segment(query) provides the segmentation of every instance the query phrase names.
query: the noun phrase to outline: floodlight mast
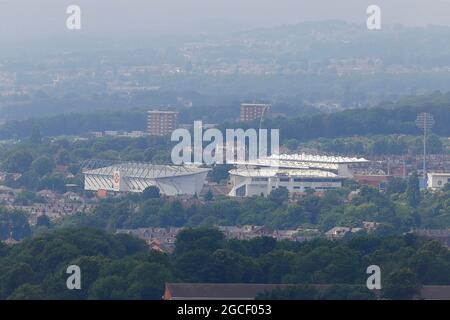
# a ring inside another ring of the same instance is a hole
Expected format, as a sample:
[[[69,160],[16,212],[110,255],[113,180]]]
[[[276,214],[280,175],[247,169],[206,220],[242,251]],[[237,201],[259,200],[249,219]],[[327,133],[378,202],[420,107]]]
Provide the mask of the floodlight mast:
[[[422,130],[423,130],[424,135],[423,140],[423,176],[425,182],[427,179],[427,169],[426,162],[427,148],[426,144],[428,131],[434,126],[435,122],[434,118],[432,114],[423,112],[423,113],[418,114],[416,121],[416,126]]]

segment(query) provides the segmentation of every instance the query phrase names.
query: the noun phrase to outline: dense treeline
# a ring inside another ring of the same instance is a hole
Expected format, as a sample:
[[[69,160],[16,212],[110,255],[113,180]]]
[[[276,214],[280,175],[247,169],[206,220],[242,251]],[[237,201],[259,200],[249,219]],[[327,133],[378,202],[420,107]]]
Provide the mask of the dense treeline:
[[[308,116],[289,118],[278,117],[274,119],[268,119],[264,121],[264,127],[280,130],[280,138],[283,143],[295,141],[302,142],[319,138],[332,138],[375,135],[417,135],[421,133],[415,122],[417,115],[422,112],[428,112],[434,115],[436,123],[431,132],[446,137],[450,136],[450,93],[436,93],[431,95],[408,98],[403,99],[396,103],[385,102],[373,108],[355,109],[332,113],[325,113]],[[248,127],[259,127],[259,122],[250,124],[234,123],[223,124],[222,128]]]
[[[138,108],[140,109],[133,108],[125,111],[117,110],[102,110],[80,113],[76,111],[39,118],[32,118],[24,120],[9,121],[0,126],[0,140],[5,139],[22,139],[28,137],[35,126],[41,128],[42,134],[46,136],[77,135],[84,135],[92,131],[109,131],[113,130],[126,131],[145,131],[147,128],[147,109]],[[221,123],[225,121],[234,121],[239,118],[240,106],[240,102],[236,100],[233,104],[216,106],[212,108],[209,104],[196,106],[189,108],[179,109],[171,107],[168,109],[180,111],[179,119],[180,123],[193,124],[194,121],[201,120],[205,123]],[[304,106],[300,101],[294,105],[289,103],[279,103],[272,106],[275,112],[282,113],[291,116],[309,115],[320,113],[317,109],[311,106]],[[161,107],[165,110],[167,107]]]
[[[438,92],[430,95],[405,98],[396,103],[382,103],[376,107],[365,109],[355,109],[332,113],[318,113],[316,109],[299,105],[296,112],[292,110],[293,106],[280,104],[273,108],[275,112],[284,112],[291,116],[298,115],[296,118],[283,118],[269,119],[265,121],[265,126],[280,129],[280,136],[283,141],[291,139],[302,141],[318,138],[332,138],[358,135],[389,134],[400,134],[417,135],[421,131],[416,127],[415,120],[418,112],[429,112],[435,116],[436,122],[433,132],[441,136],[450,136],[450,93],[443,94]],[[0,139],[21,138],[30,136],[33,126],[39,126],[45,136],[81,134],[91,131],[114,130],[146,130],[146,110],[138,109],[124,112],[116,111],[105,111],[82,114],[74,114],[59,115],[47,118],[8,122],[0,127]],[[244,124],[232,122],[239,116],[239,101],[234,105],[223,106],[215,108],[199,106],[181,111],[180,119],[186,123],[191,123],[195,120],[220,123],[226,120],[230,121],[223,128],[242,127]],[[254,123],[253,125],[259,127],[259,123]]]
[[[316,240],[304,243],[278,242],[271,238],[259,238],[249,241],[225,240],[223,234],[213,229],[187,229],[178,234],[174,252],[171,256],[148,250],[144,242],[126,235],[112,235],[96,230],[65,229],[46,233],[12,247],[0,246],[0,299],[161,299],[165,282],[263,283],[280,283],[299,284],[302,288],[309,284],[326,284],[341,285],[340,289],[333,287],[328,294],[329,299],[362,298],[374,298],[367,290],[362,290],[360,286],[365,284],[367,276],[366,271],[367,266],[375,264],[380,266],[382,274],[382,286],[386,288],[384,294],[386,298],[411,298],[422,284],[450,285],[450,252],[437,242],[421,239],[410,235],[389,237],[361,237],[339,242]],[[81,270],[81,290],[67,290],[66,285],[66,270],[69,265],[78,265]],[[301,296],[302,290],[295,290],[292,298],[315,299],[313,294]]]
[[[394,179],[385,194],[373,188],[363,186],[356,192],[356,186],[350,186],[340,189],[327,191],[322,197],[313,193],[309,193],[293,203],[287,201],[288,194],[275,190],[268,198],[258,197],[239,199],[222,198],[208,199],[203,203],[196,203],[185,205],[179,201],[170,201],[160,198],[146,198],[145,196],[131,195],[125,198],[104,201],[97,205],[92,214],[77,214],[62,221],[62,225],[71,226],[104,228],[111,230],[123,228],[201,226],[226,225],[263,225],[277,229],[289,229],[301,227],[311,227],[326,231],[336,226],[359,227],[363,221],[371,221],[383,223],[377,232],[384,234],[407,232],[412,228],[422,227],[427,228],[450,228],[450,187],[438,192],[419,191],[417,176],[413,176],[408,180]]]
[[[295,139],[301,141],[322,137],[323,138],[330,138],[360,135],[383,134],[401,134],[416,135],[420,132],[415,123],[418,112],[428,112],[434,115],[436,123],[432,131],[439,135],[449,137],[450,133],[450,94],[445,94],[445,101],[437,100],[425,101],[419,104],[416,102],[401,102],[391,105],[387,104],[376,108],[357,110],[349,110],[336,113],[317,115],[292,119],[286,119],[280,118],[267,121],[266,125],[271,128],[279,128],[281,138],[286,140],[291,139]]]
[[[0,241],[6,240],[11,236],[15,239],[22,239],[31,236],[32,230],[28,222],[26,215],[21,212],[17,211],[9,211],[1,207],[0,208]]]
[[[140,110],[127,110],[127,112],[102,110],[83,114],[79,113],[70,113],[41,118],[18,121],[10,121],[0,127],[0,139],[24,138],[29,137],[32,131],[33,127],[39,127],[44,136],[73,135],[85,134],[91,131],[120,130],[125,130],[129,131],[138,130],[145,130],[147,125],[146,116],[146,111]]]
[[[332,154],[369,156],[392,155],[417,155],[423,153],[423,136],[391,135],[375,135],[373,136],[357,136],[331,139],[321,138],[302,143],[294,139],[285,141],[285,145],[291,150],[295,150],[305,148],[309,148],[316,149],[322,152]],[[430,154],[441,154],[450,152],[450,144],[446,138],[441,138],[434,134],[430,134],[427,138],[427,152]]]

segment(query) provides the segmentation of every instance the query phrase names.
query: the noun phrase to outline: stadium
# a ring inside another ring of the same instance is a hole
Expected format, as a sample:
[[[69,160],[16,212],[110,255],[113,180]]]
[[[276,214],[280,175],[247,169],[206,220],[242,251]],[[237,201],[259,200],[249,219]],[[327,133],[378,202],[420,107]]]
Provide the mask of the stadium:
[[[285,155],[272,156],[251,161],[239,162],[234,163],[238,167],[230,171],[230,181],[232,188],[229,195],[236,197],[248,197],[258,195],[268,196],[271,191],[280,187],[286,187],[290,193],[299,193],[304,192],[310,189],[318,191],[324,191],[341,187],[343,180],[354,177],[350,165],[366,164],[368,160],[361,158],[355,158],[328,156],[301,154],[294,154],[290,155],[284,154]]]
[[[85,166],[83,170],[84,178],[84,188],[88,191],[136,192],[137,193],[143,192],[148,186],[155,186],[159,188],[161,193],[168,196],[183,195],[191,195],[200,194],[204,184],[209,169],[201,168],[194,166],[183,166],[157,165],[146,163],[133,163],[127,162],[98,167],[99,163],[94,164],[96,168],[89,168],[92,164]]]

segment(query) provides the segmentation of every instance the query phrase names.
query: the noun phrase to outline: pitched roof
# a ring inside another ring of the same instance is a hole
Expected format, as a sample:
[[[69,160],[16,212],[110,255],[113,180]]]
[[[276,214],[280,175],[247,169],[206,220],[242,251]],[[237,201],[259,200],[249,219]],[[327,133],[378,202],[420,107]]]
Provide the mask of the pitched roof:
[[[166,290],[170,291],[170,295],[172,299],[216,299],[220,300],[229,299],[235,299],[252,300],[259,294],[268,291],[272,291],[272,290],[285,288],[289,285],[275,284],[245,284],[241,283],[237,284],[198,283],[166,283]]]
[[[234,283],[227,284],[225,283],[167,283],[165,297],[174,300],[250,300],[254,300],[259,294],[279,289],[286,289],[294,284],[256,284]],[[428,285],[424,285],[421,289],[418,299],[433,300],[450,300],[450,286]],[[317,285],[313,286],[320,291],[325,290],[332,285]],[[376,289],[375,295],[380,296],[381,292]]]
[[[430,300],[450,300],[450,286],[428,285],[424,285],[421,289],[420,295],[423,299]]]

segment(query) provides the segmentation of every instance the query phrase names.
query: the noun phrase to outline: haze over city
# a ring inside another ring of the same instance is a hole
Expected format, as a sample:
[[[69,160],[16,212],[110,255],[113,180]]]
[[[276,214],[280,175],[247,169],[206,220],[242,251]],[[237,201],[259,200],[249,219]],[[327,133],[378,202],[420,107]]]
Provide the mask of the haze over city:
[[[309,0],[194,0],[123,0],[42,0],[38,1],[18,0],[1,0],[0,5],[0,41],[17,42],[29,40],[41,40],[66,33],[65,26],[65,9],[73,3],[82,7],[83,35],[125,36],[161,35],[165,34],[176,35],[218,32],[226,32],[245,29],[320,20],[341,20],[361,24],[366,22],[366,8],[371,4],[378,4],[382,9],[383,24],[403,24],[409,26],[421,26],[429,24],[450,26],[450,0],[380,0],[376,1],[362,0],[319,0],[313,2]]]
[[[182,304],[156,304],[144,311],[164,315],[164,319],[212,319],[220,313],[209,304],[222,298],[220,319],[237,314],[280,318],[281,311],[303,312],[307,304],[289,303],[281,307],[273,300],[450,300],[450,0],[159,0],[0,0],[0,300],[191,300]],[[320,308],[312,304],[315,316],[328,309],[336,317],[336,308]],[[136,308],[122,308],[128,318]],[[246,300],[245,304],[229,304],[230,300]],[[362,315],[345,306],[347,314]],[[196,307],[194,300],[209,300]]]

